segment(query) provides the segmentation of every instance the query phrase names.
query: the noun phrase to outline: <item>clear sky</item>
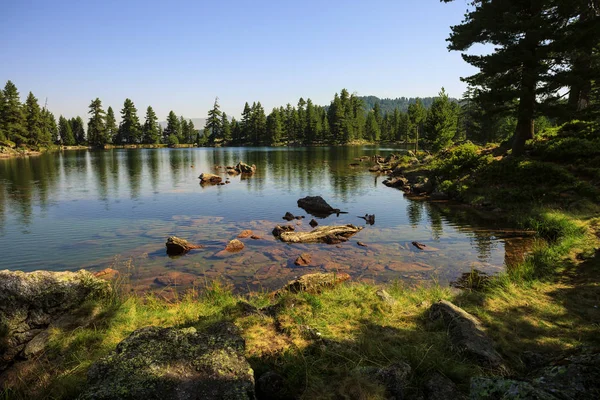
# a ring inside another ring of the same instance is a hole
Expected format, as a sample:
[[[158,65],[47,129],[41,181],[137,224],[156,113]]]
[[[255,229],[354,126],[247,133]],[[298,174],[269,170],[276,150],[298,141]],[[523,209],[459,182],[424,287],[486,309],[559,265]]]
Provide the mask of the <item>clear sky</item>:
[[[267,113],[275,106],[296,103],[299,97],[310,98],[317,104],[328,104],[335,93],[344,88],[362,95],[375,95],[379,97],[399,97],[434,96],[443,85],[452,97],[460,97],[466,87],[458,78],[474,73],[457,52],[448,53],[445,41],[452,25],[460,23],[467,8],[467,0],[460,0],[447,4],[434,0],[343,0],[264,1],[260,0],[180,1],[111,1],[62,1],[0,0],[0,85],[10,78],[17,86],[23,99],[31,91],[56,114],[71,117],[81,114],[87,121],[87,107],[93,98],[100,97],[105,108],[111,105],[117,114],[127,96],[135,102],[141,119],[148,105],[152,105],[162,121],[171,110],[188,118],[204,117],[217,95],[224,111],[233,116],[239,116],[245,102],[261,101]]]

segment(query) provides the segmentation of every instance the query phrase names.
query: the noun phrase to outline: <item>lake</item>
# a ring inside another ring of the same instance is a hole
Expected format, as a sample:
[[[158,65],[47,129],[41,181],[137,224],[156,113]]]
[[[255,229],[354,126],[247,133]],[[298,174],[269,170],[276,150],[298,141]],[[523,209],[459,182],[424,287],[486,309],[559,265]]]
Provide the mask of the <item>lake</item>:
[[[0,239],[2,246],[0,269],[37,270],[74,270],[82,268],[98,270],[111,266],[127,274],[137,292],[204,285],[216,279],[235,286],[239,290],[269,290],[296,276],[311,272],[340,271],[349,273],[354,279],[381,282],[400,280],[410,284],[435,281],[446,284],[472,269],[495,274],[520,258],[533,242],[531,237],[506,230],[509,226],[497,220],[483,219],[467,208],[407,199],[401,191],[383,186],[386,177],[368,171],[369,161],[351,167],[357,157],[389,154],[399,149],[373,146],[270,148],[119,149],[100,151],[68,151],[44,154],[37,157],[0,160]],[[282,218],[287,211],[307,218],[292,222],[297,230],[308,231],[311,216],[297,206],[297,200],[308,195],[320,195],[331,205],[348,213],[317,219],[319,225],[352,224],[366,227],[343,245],[311,244],[286,245],[274,238],[271,232],[276,225],[286,223]],[[257,165],[257,172],[252,176],[235,176],[224,186],[200,186],[198,177],[203,171],[226,176],[224,166],[234,165],[239,161]],[[175,235],[205,247],[178,258],[167,257],[164,243],[169,235]],[[246,228],[263,239],[242,239],[246,248],[239,253],[223,254],[224,246]],[[312,254],[311,266],[297,267],[293,261],[304,252]],[[376,216],[375,225],[368,225],[358,217],[368,213]],[[412,240],[428,245],[427,252],[413,247]],[[359,240],[368,247],[357,246]]]

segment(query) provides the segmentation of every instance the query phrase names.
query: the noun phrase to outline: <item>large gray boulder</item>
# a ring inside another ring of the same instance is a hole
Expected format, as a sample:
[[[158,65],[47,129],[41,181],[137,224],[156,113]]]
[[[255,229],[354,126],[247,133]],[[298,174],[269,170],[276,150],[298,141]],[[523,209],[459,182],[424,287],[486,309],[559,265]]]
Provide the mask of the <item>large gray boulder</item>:
[[[119,344],[114,352],[92,365],[88,373],[88,386],[79,400],[122,399],[137,399],[186,400],[199,399],[242,400],[255,399],[253,371],[244,356],[245,343],[234,324],[226,322],[217,324],[202,332],[198,332],[195,328],[168,328],[148,327],[137,330]]]
[[[448,301],[442,300],[430,306],[429,313],[429,317],[432,322],[437,322],[441,323],[446,327],[450,341],[454,349],[464,354],[485,367],[498,368],[503,367],[503,362],[502,358],[495,350],[492,340],[487,336],[483,327],[480,321],[472,315]]]
[[[87,300],[107,295],[111,289],[107,281],[97,278],[92,273],[82,270],[75,272],[58,272],[42,271],[28,272],[2,270],[0,274],[0,372],[6,369],[17,359],[25,359],[38,353],[43,349],[45,342],[43,333],[51,324],[61,320],[66,313],[71,314]],[[28,347],[29,342],[33,343]]]

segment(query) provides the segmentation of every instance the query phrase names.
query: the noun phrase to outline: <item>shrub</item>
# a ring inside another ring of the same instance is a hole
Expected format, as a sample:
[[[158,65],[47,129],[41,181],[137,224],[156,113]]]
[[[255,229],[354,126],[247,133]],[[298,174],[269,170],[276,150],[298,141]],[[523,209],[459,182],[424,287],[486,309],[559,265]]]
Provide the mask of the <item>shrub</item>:
[[[176,135],[171,134],[168,138],[168,145],[171,146],[178,145],[179,143],[179,141]]]

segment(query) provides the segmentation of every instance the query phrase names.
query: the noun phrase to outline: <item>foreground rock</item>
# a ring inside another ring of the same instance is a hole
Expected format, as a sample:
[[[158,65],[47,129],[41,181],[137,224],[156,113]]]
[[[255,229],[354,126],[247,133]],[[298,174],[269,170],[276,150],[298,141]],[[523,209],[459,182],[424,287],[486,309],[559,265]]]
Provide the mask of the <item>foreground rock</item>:
[[[349,275],[345,273],[315,273],[301,276],[301,277],[291,281],[273,294],[276,296],[281,295],[289,292],[293,293],[306,292],[316,294],[327,288],[332,288],[350,279]]]
[[[577,349],[570,354],[556,358],[540,368],[532,372],[526,380],[516,379],[509,379],[502,377],[478,377],[471,379],[470,399],[528,399],[561,400],[566,399],[589,400],[600,398],[600,354],[597,349],[593,351],[582,349]]]
[[[186,240],[175,236],[167,237],[166,248],[167,254],[172,255],[181,255],[186,253],[193,249],[198,249],[203,247],[200,245],[194,245],[190,243]]]
[[[239,162],[234,168],[236,172],[244,174],[254,174],[256,171],[256,166],[254,165],[251,166],[242,162]]]
[[[424,390],[427,400],[465,400],[468,398],[460,392],[452,380],[436,372],[424,383]]]
[[[164,400],[201,399],[223,399],[240,400],[255,399],[253,371],[244,356],[245,342],[234,325],[230,323],[220,323],[199,334],[194,327],[183,329],[148,327],[137,330],[119,344],[113,353],[92,365],[88,373],[88,389],[80,396],[80,400],[121,399],[160,399]]]
[[[298,200],[297,203],[298,207],[302,208],[309,213],[315,216],[320,217],[326,217],[332,214],[337,214],[341,211],[332,207],[320,196],[308,196]]]
[[[494,348],[492,340],[487,336],[481,323],[479,320],[459,307],[445,300],[441,300],[430,307],[429,312],[429,319],[434,322],[440,322],[446,327],[451,344],[454,349],[466,355],[483,366],[494,368],[499,368],[503,366],[503,361],[501,357]]]
[[[199,177],[201,185],[202,184],[216,184],[221,183],[222,179],[220,176],[208,173],[202,173]]]
[[[91,273],[83,270],[76,272],[60,272],[38,271],[28,273],[4,270],[0,272],[0,372],[6,369],[17,359],[25,359],[38,353],[45,346],[45,341],[37,339],[26,351],[27,345],[46,330],[53,322],[57,322],[65,315],[75,315],[74,310],[78,309],[85,300],[102,297],[110,293],[110,286],[107,281],[97,278]]]
[[[333,244],[345,241],[350,237],[361,231],[364,228],[348,224],[350,225],[332,226],[322,226],[315,229],[310,232],[284,232],[280,233],[279,237],[283,242],[294,243],[324,243]]]

